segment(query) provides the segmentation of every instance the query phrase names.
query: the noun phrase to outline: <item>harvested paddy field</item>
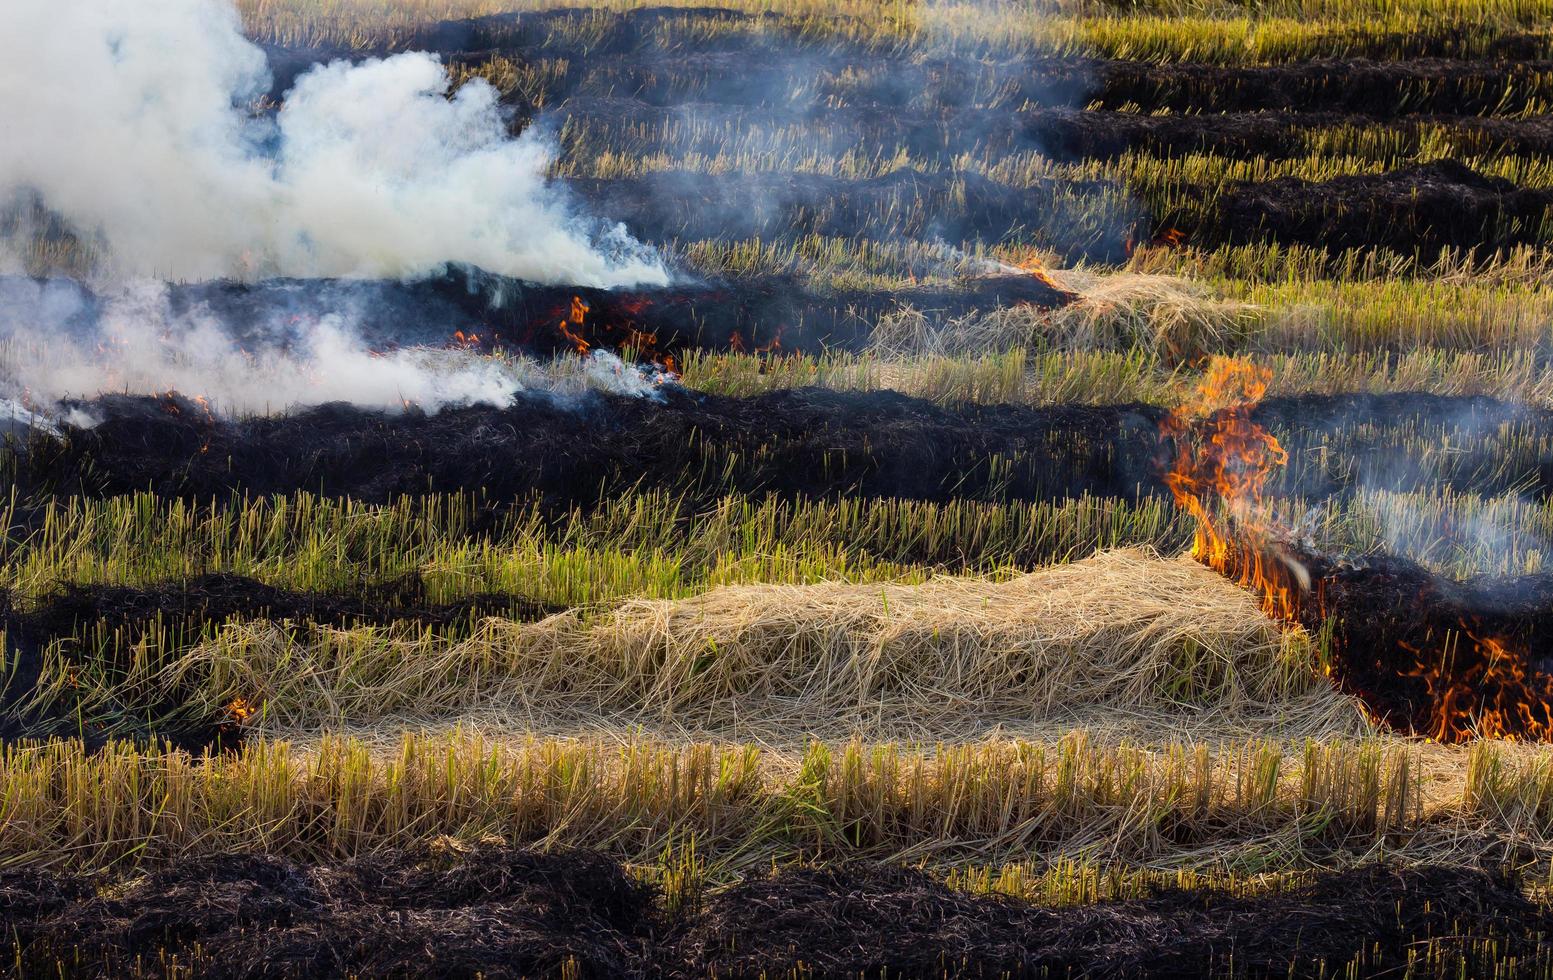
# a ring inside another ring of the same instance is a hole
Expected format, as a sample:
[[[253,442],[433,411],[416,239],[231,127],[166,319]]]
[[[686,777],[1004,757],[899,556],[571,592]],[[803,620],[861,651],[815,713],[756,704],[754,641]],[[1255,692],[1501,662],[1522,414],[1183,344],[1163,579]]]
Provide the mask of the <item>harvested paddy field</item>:
[[[510,0],[180,0],[128,10],[19,0],[0,15],[0,480],[0,975],[23,977],[1553,977],[1553,168],[1553,9],[1543,0],[1103,0],[569,5]]]

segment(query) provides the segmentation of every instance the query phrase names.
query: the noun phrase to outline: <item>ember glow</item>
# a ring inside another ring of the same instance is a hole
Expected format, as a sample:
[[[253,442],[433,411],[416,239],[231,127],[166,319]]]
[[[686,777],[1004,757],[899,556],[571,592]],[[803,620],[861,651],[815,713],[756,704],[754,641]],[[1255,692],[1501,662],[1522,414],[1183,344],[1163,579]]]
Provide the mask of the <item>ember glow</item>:
[[[558,329],[564,338],[572,344],[579,355],[586,355],[590,350],[592,345],[579,334],[590,308],[580,297],[573,297],[568,315],[558,322]]]
[[[1472,739],[1547,740],[1553,737],[1553,677],[1534,666],[1532,637],[1496,634],[1495,614],[1480,610],[1481,601],[1454,583],[1441,582],[1418,567],[1386,555],[1373,563],[1347,564],[1300,543],[1295,533],[1276,518],[1264,499],[1267,482],[1287,461],[1287,453],[1274,437],[1252,419],[1253,409],[1266,393],[1271,372],[1240,360],[1214,359],[1194,401],[1167,416],[1161,432],[1175,453],[1164,478],[1178,505],[1196,520],[1192,556],[1256,594],[1268,616],[1318,632],[1331,621],[1328,674],[1339,687],[1358,698],[1376,722],[1445,743]]]
[[[595,308],[579,296],[573,296],[569,308],[557,323],[557,330],[566,343],[578,354],[585,356],[592,350],[609,350],[631,361],[654,366],[668,375],[678,375],[678,362],[675,356],[662,348],[657,331],[640,324],[635,318],[646,310],[648,303],[646,299],[625,300],[602,315],[589,318]]]

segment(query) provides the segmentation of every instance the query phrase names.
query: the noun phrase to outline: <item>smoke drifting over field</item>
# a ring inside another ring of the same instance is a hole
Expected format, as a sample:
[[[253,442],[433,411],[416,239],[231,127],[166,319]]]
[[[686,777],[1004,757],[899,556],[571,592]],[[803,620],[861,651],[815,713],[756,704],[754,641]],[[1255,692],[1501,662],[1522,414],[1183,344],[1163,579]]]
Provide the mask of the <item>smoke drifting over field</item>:
[[[176,279],[286,275],[414,277],[460,262],[531,280],[603,285],[665,282],[662,263],[617,228],[593,227],[569,211],[564,193],[544,180],[552,149],[530,133],[510,139],[492,87],[476,80],[448,98],[449,79],[437,56],[415,52],[357,64],[333,63],[303,73],[274,117],[254,109],[270,82],[263,51],[243,38],[237,12],[224,0],[165,0],[151,5],[123,0],[61,6],[44,0],[11,0],[0,14],[0,88],[9,94],[0,110],[0,200],[33,201],[105,250],[113,272]]]
[[[183,393],[209,414],[266,414],[330,402],[395,412],[411,407],[426,411],[473,405],[507,407],[521,392],[569,398],[589,389],[636,396],[654,394],[661,377],[653,368],[628,365],[603,350],[573,364],[544,365],[527,358],[489,358],[468,349],[391,345],[379,350],[364,338],[362,326],[370,316],[391,310],[375,293],[340,290],[327,313],[278,306],[244,323],[241,335],[204,305],[179,310],[166,283],[144,280],[118,285],[94,295],[57,283],[0,277],[0,335],[9,341],[0,357],[0,394],[78,424],[95,424],[97,413],[65,404],[107,394]],[[12,420],[36,423],[32,415],[12,410]]]
[[[650,380],[605,355],[561,381],[526,362],[500,362],[441,347],[452,328],[418,323],[439,340],[433,349],[368,343],[366,328],[404,312],[363,298],[305,315],[282,304],[238,329],[205,309],[172,308],[162,281],[290,277],[421,279],[466,265],[525,280],[601,287],[668,282],[660,258],[622,230],[573,213],[566,189],[545,179],[553,148],[531,130],[512,139],[494,88],[478,79],[449,94],[450,80],[438,57],[424,53],[320,65],[297,76],[278,110],[260,102],[271,82],[264,52],[243,37],[237,13],[227,0],[168,0],[150,5],[121,0],[59,7],[44,0],[17,0],[0,11],[0,87],[10,95],[0,112],[0,214],[41,217],[71,233],[98,253],[96,293],[17,278],[0,285],[0,340],[6,341],[2,395],[50,412],[66,400],[116,393],[180,392],[219,411],[268,412],[338,400],[369,408],[507,405],[518,391],[599,387],[622,393],[648,393]]]

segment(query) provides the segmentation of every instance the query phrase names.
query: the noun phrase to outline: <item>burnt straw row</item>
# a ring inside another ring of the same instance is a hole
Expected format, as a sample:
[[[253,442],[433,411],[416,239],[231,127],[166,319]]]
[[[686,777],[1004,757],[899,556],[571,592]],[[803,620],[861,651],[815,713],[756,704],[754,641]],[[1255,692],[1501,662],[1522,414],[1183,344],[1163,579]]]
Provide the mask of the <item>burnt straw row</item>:
[[[648,8],[603,15],[593,9],[504,15],[445,23],[405,35],[398,48],[437,51],[453,64],[476,69],[498,57],[521,64],[548,61],[542,101],[547,109],[569,98],[632,97],[657,106],[697,101],[753,106],[789,105],[796,95],[812,94],[813,103],[902,109],[992,105],[1001,106],[1138,107],[1142,112],[1335,111],[1377,114],[1438,113],[1468,116],[1535,110],[1553,64],[1538,57],[1546,51],[1546,38],[1505,36],[1485,58],[1449,58],[1452,37],[1417,33],[1414,56],[1406,59],[1326,58],[1287,64],[1236,66],[1046,55],[1010,56],[978,51],[957,56],[881,47],[834,38],[816,39],[794,32],[752,29],[757,18],[731,10],[686,11]],[[323,61],[386,55],[387,49],[354,50],[267,45],[274,98],[279,98],[308,67]],[[674,42],[674,25],[693,21],[726,29],[700,31],[693,46]],[[516,90],[508,98],[524,120],[542,107]],[[569,38],[566,21],[590,20]]]
[[[1072,301],[1073,296],[1039,276],[1010,269],[943,287],[815,292],[788,276],[747,277],[735,280],[694,280],[664,287],[609,289],[571,285],[544,285],[455,266],[438,275],[408,281],[360,279],[268,279],[252,283],[221,280],[165,286],[169,316],[217,321],[236,347],[262,350],[302,340],[309,329],[345,311],[360,313],[351,323],[372,350],[425,346],[522,353],[539,357],[597,349],[632,353],[640,358],[665,360],[691,350],[743,353],[783,353],[865,349],[881,317],[907,307],[944,319],[1019,305],[1049,310]],[[48,322],[80,344],[100,339],[113,300],[70,278],[0,277],[0,324]]]
[[[108,890],[106,878],[23,870],[0,872],[0,902],[17,966],[46,972],[67,961],[73,976],[111,976],[133,963],[182,962],[201,978],[348,976],[737,978],[787,975],[902,978],[1123,976],[1132,977],[1383,975],[1409,964],[1475,972],[1516,956],[1521,964],[1544,961],[1552,918],[1512,881],[1479,871],[1432,867],[1370,867],[1312,877],[1307,883],[1242,895],[1213,889],[1165,890],[1150,897],[1046,908],[999,895],[956,892],[920,871],[871,864],[802,868],[751,877],[670,914],[651,889],[608,858],[587,852],[542,853],[486,846],[460,854],[395,851],[336,864],[306,865],[266,856],[230,854],[196,858]]]
[[[1294,177],[1232,184],[1206,209],[1173,215],[1167,228],[1136,203],[1097,225],[1090,215],[1062,205],[1071,198],[1127,198],[1127,189],[1112,182],[1046,179],[1022,187],[1003,184],[972,173],[899,171],[883,176],[857,180],[797,173],[750,173],[711,177],[688,171],[670,171],[626,178],[572,180],[570,185],[591,209],[621,221],[635,236],[658,243],[681,239],[778,237],[790,233],[852,238],[882,231],[908,238],[995,241],[1033,237],[1057,251],[1064,261],[1121,262],[1138,243],[1172,231],[1203,247],[1271,242],[1333,249],[1384,247],[1403,253],[1436,253],[1443,248],[1488,252],[1543,241],[1545,216],[1553,209],[1553,192],[1485,175],[1457,162],[1441,160],[1376,175],[1342,176],[1316,182]],[[875,215],[899,215],[882,229]]]
[[[968,404],[946,406],[896,393],[787,388],[744,398],[697,392],[667,382],[646,398],[595,391],[565,396],[525,391],[508,407],[481,406],[395,413],[331,404],[274,416],[230,418],[179,397],[108,396],[75,406],[97,424],[13,431],[8,466],[20,498],[60,495],[108,496],[143,491],[193,500],[305,491],[380,503],[411,494],[469,492],[494,505],[536,501],[564,510],[628,488],[664,488],[708,501],[728,492],[787,496],[1026,501],[1161,494],[1172,445],[1160,430],[1169,410],[1148,404],[1039,406]],[[1279,495],[1320,501],[1368,487],[1396,490],[1447,489],[1545,498],[1553,489],[1553,412],[1484,397],[1396,394],[1268,397],[1250,415],[1281,441],[1293,460],[1269,489]]]
[[[1380,552],[1356,558],[1325,553],[1308,544],[1239,528],[1232,536],[1228,554],[1219,570],[1262,596],[1268,614],[1298,624],[1321,639],[1323,668],[1336,687],[1359,700],[1370,719],[1389,730],[1446,744],[1484,737],[1546,742],[1553,734],[1553,575],[1481,576],[1452,581],[1403,556]]]

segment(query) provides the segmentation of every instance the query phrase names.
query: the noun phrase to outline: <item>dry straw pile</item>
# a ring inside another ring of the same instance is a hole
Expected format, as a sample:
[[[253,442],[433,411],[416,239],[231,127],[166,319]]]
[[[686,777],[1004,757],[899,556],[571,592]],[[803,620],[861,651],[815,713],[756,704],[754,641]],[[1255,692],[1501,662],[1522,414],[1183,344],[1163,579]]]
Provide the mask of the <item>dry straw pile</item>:
[[[1248,304],[1216,298],[1204,285],[1179,277],[1132,272],[1102,275],[1080,270],[1055,273],[1053,277],[1077,299],[1051,310],[1023,304],[938,321],[910,307],[882,318],[870,335],[874,352],[887,357],[909,358],[924,356],[986,356],[1031,347],[1062,352],[1143,351],[1168,365],[1188,364],[1209,351],[1226,349],[1243,340],[1256,322],[1257,310]]]
[[[1243,591],[1187,559],[1165,560],[1142,550],[1124,550],[1006,580],[941,576],[920,585],[838,584],[724,587],[679,601],[636,599],[593,615],[565,613],[534,624],[489,619],[466,639],[379,629],[289,631],[272,625],[234,626],[178,664],[184,679],[195,669],[213,704],[236,698],[264,706],[262,723],[276,730],[410,718],[426,722],[478,714],[542,728],[558,719],[592,727],[636,723],[700,734],[799,738],[808,736],[960,739],[984,735],[996,727],[1026,733],[1079,723],[1167,735],[1259,732],[1295,737],[1363,731],[1355,705],[1312,672],[1309,639],[1280,631]]]

